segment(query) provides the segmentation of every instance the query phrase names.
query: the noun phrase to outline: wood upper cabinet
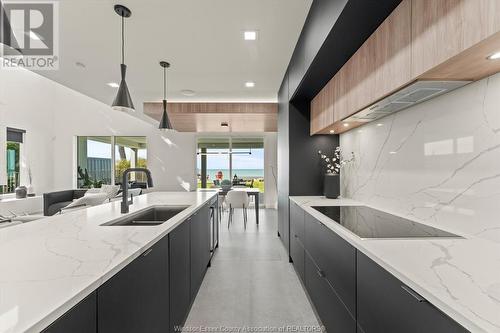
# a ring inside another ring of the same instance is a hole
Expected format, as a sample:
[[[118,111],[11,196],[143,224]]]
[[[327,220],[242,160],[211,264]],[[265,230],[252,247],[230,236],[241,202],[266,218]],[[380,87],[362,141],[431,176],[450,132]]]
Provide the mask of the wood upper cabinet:
[[[417,77],[429,71],[492,35],[500,30],[500,1],[496,0],[412,0],[412,76]],[[428,78],[434,78],[430,72]],[[486,55],[480,55],[483,60]]]
[[[346,118],[355,112],[367,106],[376,100],[394,91],[408,83],[411,77],[410,65],[411,61],[411,0],[403,0],[402,2],[348,61],[313,100],[311,106],[311,133],[315,134],[334,123]]]
[[[311,134],[324,134],[333,129],[338,134],[363,123],[351,123],[347,129],[343,127],[342,121],[405,86],[417,80],[455,80],[476,81],[500,71],[500,63],[487,60],[487,56],[500,50],[500,0],[403,0],[400,4],[376,30],[318,94],[311,103]]]

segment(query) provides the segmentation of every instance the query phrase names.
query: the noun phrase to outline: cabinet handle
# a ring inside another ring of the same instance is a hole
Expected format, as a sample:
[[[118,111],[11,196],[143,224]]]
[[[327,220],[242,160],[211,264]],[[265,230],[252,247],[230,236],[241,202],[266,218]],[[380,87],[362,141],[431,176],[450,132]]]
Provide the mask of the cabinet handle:
[[[401,285],[401,288],[414,298],[419,302],[425,302],[428,301],[412,289],[409,287],[405,285]]]
[[[153,249],[154,248],[149,248],[149,249],[145,251],[142,255],[144,257],[145,257],[151,253]]]
[[[324,278],[326,276],[324,272],[325,271],[319,270],[318,269],[317,274],[322,278]]]

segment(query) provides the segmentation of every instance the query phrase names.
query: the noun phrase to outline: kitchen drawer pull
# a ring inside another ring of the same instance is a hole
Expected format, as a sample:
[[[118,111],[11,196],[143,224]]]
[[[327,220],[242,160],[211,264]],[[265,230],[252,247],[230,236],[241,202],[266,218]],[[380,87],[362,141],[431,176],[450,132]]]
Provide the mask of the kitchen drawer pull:
[[[324,278],[326,276],[324,271],[320,270],[318,270],[317,273],[321,278]]]
[[[401,285],[401,288],[414,298],[419,302],[425,302],[428,301],[412,289],[409,287],[405,285]]]
[[[154,248],[149,248],[149,249],[145,251],[142,255],[144,257],[145,257],[151,253],[153,249]]]

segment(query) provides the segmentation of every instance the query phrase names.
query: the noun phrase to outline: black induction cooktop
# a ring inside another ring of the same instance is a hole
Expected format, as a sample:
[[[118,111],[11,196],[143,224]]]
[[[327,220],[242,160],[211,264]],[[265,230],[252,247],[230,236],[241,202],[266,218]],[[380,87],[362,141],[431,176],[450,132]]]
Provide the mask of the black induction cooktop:
[[[461,238],[460,236],[397,216],[365,206],[313,206],[312,208],[325,215],[357,235],[362,238],[432,238],[436,237],[443,238]]]

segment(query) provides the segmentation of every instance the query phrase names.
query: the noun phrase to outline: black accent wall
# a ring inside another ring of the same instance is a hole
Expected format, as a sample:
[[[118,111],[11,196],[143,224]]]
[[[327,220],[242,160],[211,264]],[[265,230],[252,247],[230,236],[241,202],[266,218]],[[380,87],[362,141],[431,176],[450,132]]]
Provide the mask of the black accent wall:
[[[285,246],[289,251],[289,196],[302,196],[323,195],[323,167],[318,156],[318,150],[330,151],[340,144],[338,135],[320,135],[310,136],[310,102],[314,97],[397,6],[402,0],[313,0],[310,10],[281,85],[278,95],[279,108],[278,113],[278,232]]]

